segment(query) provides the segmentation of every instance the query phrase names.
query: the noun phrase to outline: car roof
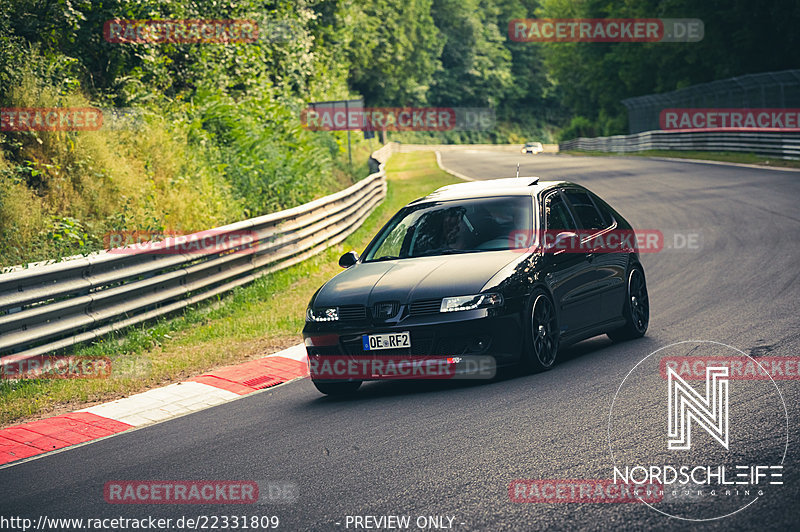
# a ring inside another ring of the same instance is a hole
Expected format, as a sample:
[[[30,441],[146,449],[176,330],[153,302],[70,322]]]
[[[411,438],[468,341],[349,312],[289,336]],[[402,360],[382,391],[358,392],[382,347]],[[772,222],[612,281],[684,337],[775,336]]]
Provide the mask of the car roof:
[[[483,197],[518,195],[537,195],[543,191],[557,186],[574,184],[564,181],[542,181],[537,177],[516,177],[514,178],[503,178],[487,180],[480,180],[444,186],[422,198],[415,200],[412,204],[429,201],[464,199]]]

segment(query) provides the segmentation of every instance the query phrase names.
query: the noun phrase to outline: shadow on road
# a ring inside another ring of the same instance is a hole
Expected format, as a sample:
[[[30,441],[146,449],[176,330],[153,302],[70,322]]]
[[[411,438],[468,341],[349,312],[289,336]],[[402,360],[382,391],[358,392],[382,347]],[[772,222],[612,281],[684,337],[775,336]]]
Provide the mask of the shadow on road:
[[[596,355],[608,350],[629,349],[633,348],[642,352],[642,357],[646,356],[658,342],[647,338],[615,344],[604,335],[580,342],[559,351],[559,363],[552,371],[532,375],[524,373],[516,366],[499,368],[496,376],[491,379],[481,379],[471,380],[467,379],[447,380],[436,379],[422,380],[389,380],[365,382],[355,393],[344,396],[324,396],[312,397],[309,406],[320,406],[338,403],[357,403],[381,398],[439,393],[477,388],[486,389],[525,379],[538,379],[542,385],[549,385],[556,381],[563,381],[564,376],[562,372],[581,371],[584,364],[592,359],[585,355]]]

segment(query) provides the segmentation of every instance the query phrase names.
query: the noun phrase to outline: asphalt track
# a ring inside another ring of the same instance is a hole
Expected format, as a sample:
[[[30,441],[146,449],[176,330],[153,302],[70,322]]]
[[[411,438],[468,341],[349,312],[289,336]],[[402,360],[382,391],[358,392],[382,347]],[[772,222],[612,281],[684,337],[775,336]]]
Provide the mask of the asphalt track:
[[[31,517],[172,517],[206,515],[279,515],[282,530],[344,530],[347,515],[411,515],[435,515],[454,516],[454,530],[629,529],[795,529],[800,518],[800,478],[797,453],[800,422],[800,386],[796,379],[776,382],[788,408],[788,450],[784,464],[784,485],[732,516],[703,523],[673,520],[642,504],[522,504],[509,502],[508,484],[515,479],[610,478],[612,468],[607,435],[610,402],[628,372],[646,355],[671,343],[692,339],[720,341],[753,355],[800,355],[800,267],[800,173],[638,158],[550,156],[471,151],[442,153],[445,167],[479,179],[512,176],[519,161],[524,175],[569,179],[589,187],[618,209],[637,228],[663,229],[669,246],[672,234],[699,234],[699,249],[669,249],[643,256],[652,304],[650,330],[644,339],[613,345],[605,336],[585,341],[561,353],[561,364],[545,374],[505,378],[490,382],[385,382],[365,384],[356,397],[340,401],[323,397],[304,379],[214,408],[0,470],[0,515]],[[282,481],[296,485],[298,500],[281,504],[264,501],[248,506],[109,505],[103,499],[104,483],[123,479],[148,480],[192,479]],[[636,422],[664,409],[658,393],[648,387],[632,388],[619,416],[635,443]],[[770,408],[755,395],[746,399],[754,418],[736,433],[774,445],[763,433]]]

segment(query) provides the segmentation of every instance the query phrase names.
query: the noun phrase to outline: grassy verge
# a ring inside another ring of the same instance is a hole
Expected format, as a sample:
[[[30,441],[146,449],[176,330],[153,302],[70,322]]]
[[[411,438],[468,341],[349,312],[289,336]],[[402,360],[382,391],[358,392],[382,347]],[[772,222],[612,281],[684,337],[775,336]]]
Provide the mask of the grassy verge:
[[[437,168],[433,152],[394,155],[387,166],[389,183],[387,198],[369,217],[362,226],[343,243],[294,267],[263,277],[220,298],[188,309],[180,315],[133,329],[120,336],[111,336],[75,350],[77,356],[112,358],[112,374],[106,379],[0,381],[0,426],[46,417],[103,402],[206,372],[216,367],[256,358],[301,341],[300,332],[303,326],[305,306],[316,289],[340,270],[336,260],[345,251],[354,249],[360,252],[383,223],[406,203],[455,180]]]
[[[616,152],[566,150],[559,153],[572,155],[595,156],[627,156],[660,157],[707,160],[767,166],[800,168],[800,160],[787,160],[774,157],[763,156],[750,153],[697,151],[659,150],[648,150],[640,152],[628,152],[624,153]]]

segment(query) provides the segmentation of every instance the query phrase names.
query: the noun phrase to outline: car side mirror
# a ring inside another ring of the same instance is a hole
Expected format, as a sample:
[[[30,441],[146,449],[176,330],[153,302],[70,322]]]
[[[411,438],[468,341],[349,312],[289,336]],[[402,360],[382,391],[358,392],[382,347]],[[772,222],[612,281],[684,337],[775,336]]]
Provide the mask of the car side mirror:
[[[575,232],[569,231],[564,231],[558,233],[552,243],[546,243],[545,250],[552,252],[571,250],[574,250],[578,248],[578,236]]]
[[[354,251],[349,251],[340,257],[339,261],[339,265],[344,268],[348,268],[353,265],[356,264],[359,259],[358,253]]]

